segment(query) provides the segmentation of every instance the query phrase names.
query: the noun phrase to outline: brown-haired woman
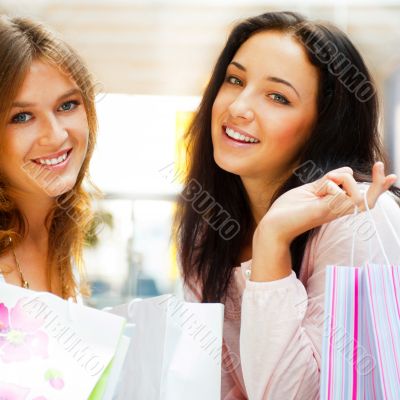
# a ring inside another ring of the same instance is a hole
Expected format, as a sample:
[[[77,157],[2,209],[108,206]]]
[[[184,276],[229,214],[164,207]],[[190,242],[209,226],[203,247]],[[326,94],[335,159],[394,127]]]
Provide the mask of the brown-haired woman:
[[[82,249],[85,233],[91,218],[90,197],[83,187],[83,182],[88,173],[88,167],[95,143],[97,126],[94,99],[95,94],[92,79],[82,60],[70,46],[44,26],[29,19],[0,16],[0,23],[0,192],[0,278],[9,283],[40,291],[49,291],[64,298],[75,297],[87,290],[82,267]],[[75,267],[80,276],[74,272]]]
[[[362,191],[367,190],[367,200],[371,209],[383,192],[378,204],[372,211],[379,233],[383,238],[390,261],[400,264],[399,252],[384,216],[385,211],[400,237],[400,210],[395,200],[400,192],[393,185],[397,176],[385,174],[384,164],[376,162],[384,158],[378,127],[377,96],[368,71],[360,55],[344,32],[328,24],[311,22],[293,12],[271,12],[242,21],[233,30],[218,60],[198,111],[188,132],[190,167],[177,216],[177,238],[187,298],[204,302],[223,302],[225,306],[222,389],[222,399],[310,400],[319,398],[319,377],[323,329],[325,268],[329,264],[350,265],[354,222],[352,215],[355,205],[365,211]],[[374,232],[359,232],[355,241],[355,264],[362,265],[367,261],[385,263]]]

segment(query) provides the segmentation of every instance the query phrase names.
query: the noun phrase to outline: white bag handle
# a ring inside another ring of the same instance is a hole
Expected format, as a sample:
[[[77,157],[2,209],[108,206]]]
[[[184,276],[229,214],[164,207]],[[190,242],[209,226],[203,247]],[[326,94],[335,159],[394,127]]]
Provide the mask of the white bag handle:
[[[393,225],[388,217],[386,212],[380,203],[378,201],[378,205],[384,216],[386,221],[389,226],[394,237],[400,249],[400,238],[398,237],[396,232],[393,226]]]
[[[377,228],[367,201],[367,190],[363,190],[363,193],[365,208],[371,224],[372,224],[374,231],[377,237],[378,243],[383,254],[387,265],[392,265],[389,261],[388,257],[383,245],[383,242]],[[400,249],[400,240],[393,226],[384,209],[380,203],[378,198],[377,204],[382,212],[387,223]],[[354,265],[355,243],[356,233],[354,226],[353,227],[352,247],[351,254],[351,266],[355,266]],[[369,259],[372,260],[371,244],[371,240],[372,236],[368,239],[369,253]],[[358,208],[356,205],[353,215],[356,216],[358,212]]]

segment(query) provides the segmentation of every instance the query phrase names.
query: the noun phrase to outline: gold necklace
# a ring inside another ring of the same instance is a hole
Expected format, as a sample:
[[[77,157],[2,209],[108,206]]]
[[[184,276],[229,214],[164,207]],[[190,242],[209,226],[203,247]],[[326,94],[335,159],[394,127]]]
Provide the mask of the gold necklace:
[[[30,286],[28,281],[24,278],[21,268],[15,253],[14,246],[12,243],[12,239],[10,236],[9,238],[11,245],[12,252],[15,262],[17,269],[20,275],[21,283],[21,287],[28,289],[29,289]]]
[[[14,249],[14,246],[12,242],[12,239],[9,235],[9,241],[11,245],[11,248],[14,259],[21,281],[21,287],[28,289],[30,288],[30,284],[29,283],[24,277]],[[61,293],[61,297],[63,298],[65,297],[66,289],[64,279],[64,277],[62,273],[60,273]]]

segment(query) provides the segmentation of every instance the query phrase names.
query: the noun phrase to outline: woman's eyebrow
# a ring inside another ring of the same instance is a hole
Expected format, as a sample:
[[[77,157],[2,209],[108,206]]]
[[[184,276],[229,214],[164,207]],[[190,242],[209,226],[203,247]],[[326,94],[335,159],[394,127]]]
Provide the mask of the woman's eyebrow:
[[[267,79],[266,80],[274,82],[283,84],[293,89],[293,90],[297,95],[300,100],[300,96],[298,92],[293,85],[289,82],[283,79],[278,77],[269,76],[265,78]]]
[[[57,102],[59,102],[66,98],[67,98],[73,95],[80,94],[81,94],[80,90],[77,88],[75,88],[68,91],[62,95],[57,99]],[[35,103],[25,102],[20,102],[16,101],[18,102],[13,102],[12,105],[13,108],[21,108],[32,107],[36,105]]]
[[[233,62],[229,63],[235,66],[241,70],[244,71],[246,71],[246,68],[242,65],[239,63],[235,61],[231,61]]]
[[[271,76],[267,76],[266,79],[266,80],[274,82],[283,84],[289,87],[295,92],[299,99],[301,98],[298,92],[294,86],[289,82],[288,81],[278,77]],[[235,66],[239,69],[245,72],[246,72],[246,69],[243,65],[236,61],[232,61],[230,64]]]

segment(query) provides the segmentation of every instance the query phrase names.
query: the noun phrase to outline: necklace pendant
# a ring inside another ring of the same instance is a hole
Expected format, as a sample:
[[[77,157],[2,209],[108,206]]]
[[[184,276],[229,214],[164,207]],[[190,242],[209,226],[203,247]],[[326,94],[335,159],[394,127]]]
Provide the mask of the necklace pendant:
[[[25,280],[23,280],[23,284],[22,287],[26,289],[29,289],[29,283]]]

